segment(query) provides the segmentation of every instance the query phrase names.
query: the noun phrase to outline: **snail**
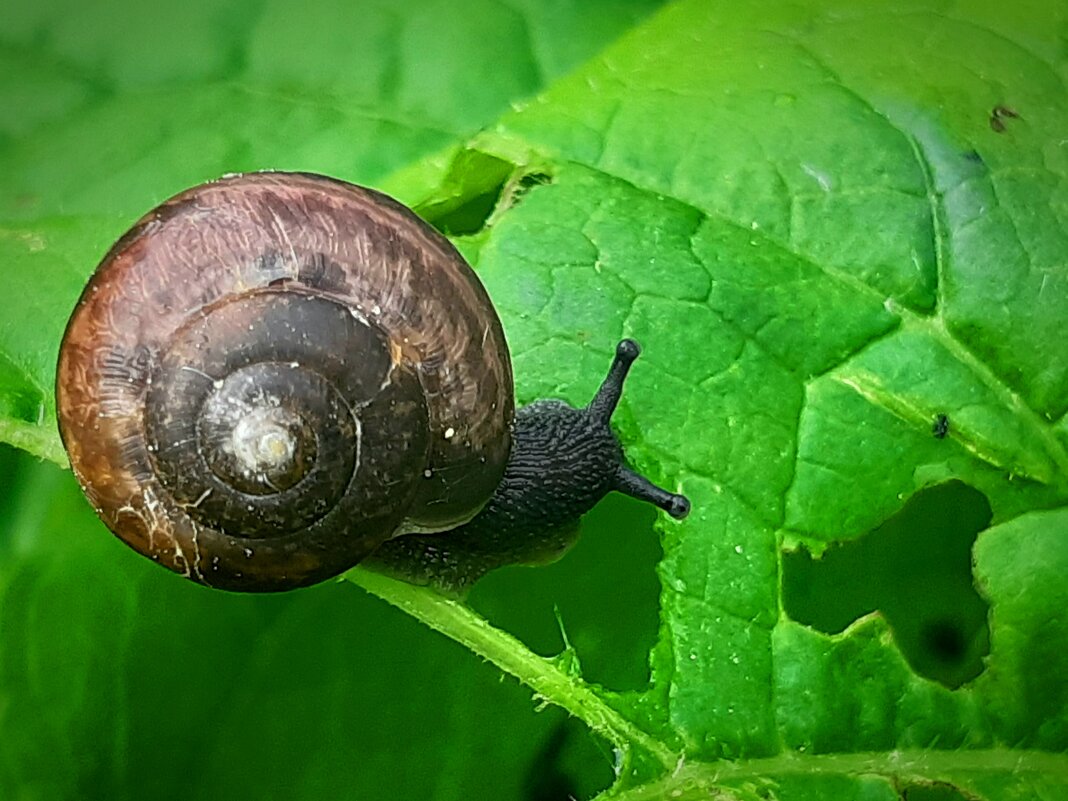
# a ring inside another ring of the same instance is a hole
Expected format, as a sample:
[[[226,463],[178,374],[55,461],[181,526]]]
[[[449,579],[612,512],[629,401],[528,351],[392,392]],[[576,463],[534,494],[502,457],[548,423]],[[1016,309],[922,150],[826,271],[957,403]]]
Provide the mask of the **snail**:
[[[459,592],[496,565],[550,561],[573,542],[579,518],[613,489],[650,502],[680,519],[690,510],[687,498],[661,489],[628,468],[609,421],[639,347],[629,339],[620,343],[604,383],[588,407],[578,410],[561,401],[538,401],[516,411],[509,354],[500,321],[480,280],[447,239],[397,201],[373,190],[314,174],[267,172],[228,176],[181,192],[146,215],[110,249],[84,289],[64,333],[57,368],[58,425],[74,473],[97,514],[115,535],[149,558],[201,584],[234,591],[281,591],[323,581],[361,563],[409,580]]]

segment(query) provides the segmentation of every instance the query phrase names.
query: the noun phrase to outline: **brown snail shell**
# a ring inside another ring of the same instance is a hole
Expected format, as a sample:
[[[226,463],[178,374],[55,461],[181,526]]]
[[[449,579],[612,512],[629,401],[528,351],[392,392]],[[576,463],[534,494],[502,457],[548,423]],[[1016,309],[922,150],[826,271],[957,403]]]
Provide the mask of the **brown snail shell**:
[[[134,549],[195,581],[232,590],[275,590],[307,585],[341,573],[398,533],[443,531],[468,521],[483,507],[500,481],[509,457],[514,410],[511,365],[500,321],[481,283],[448,241],[408,209],[378,192],[319,175],[261,172],[229,177],[182,192],[143,217],[106,255],[81,296],[64,335],[56,377],[59,428],[77,479],[106,525]]]

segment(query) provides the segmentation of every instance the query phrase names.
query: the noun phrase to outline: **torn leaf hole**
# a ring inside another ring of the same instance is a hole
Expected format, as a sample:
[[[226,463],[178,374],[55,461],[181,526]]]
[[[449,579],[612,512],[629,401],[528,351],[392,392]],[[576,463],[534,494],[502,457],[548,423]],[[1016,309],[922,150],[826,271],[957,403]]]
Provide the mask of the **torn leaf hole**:
[[[523,173],[519,178],[511,195],[511,201],[510,205],[514,206],[533,188],[546,185],[551,184],[553,179],[551,175],[546,172],[535,170],[536,171]]]
[[[910,498],[902,510],[860,539],[829,548],[818,560],[802,549],[783,554],[783,597],[786,613],[793,619],[829,634],[839,633],[859,618],[877,610],[885,617],[904,656],[916,672],[954,689],[979,675],[989,649],[988,606],[975,589],[972,571],[971,553],[977,534],[988,526],[992,515],[989,503],[982,493],[958,480],[920,490]]]
[[[449,236],[462,236],[475,234],[482,230],[498,201],[502,187],[498,185],[489,191],[473,196],[460,205],[435,220],[435,225],[445,234]]]
[[[438,190],[413,208],[416,213],[444,234],[451,236],[465,236],[477,233],[483,229],[499,200],[508,178],[515,169],[515,164],[478,150],[462,150],[454,156]]]
[[[443,233],[450,236],[469,236],[477,234],[490,225],[494,216],[518,204],[523,197],[535,187],[551,183],[552,177],[548,171],[531,165],[520,165],[477,150],[463,150],[454,157],[438,191],[414,208],[419,215]]]

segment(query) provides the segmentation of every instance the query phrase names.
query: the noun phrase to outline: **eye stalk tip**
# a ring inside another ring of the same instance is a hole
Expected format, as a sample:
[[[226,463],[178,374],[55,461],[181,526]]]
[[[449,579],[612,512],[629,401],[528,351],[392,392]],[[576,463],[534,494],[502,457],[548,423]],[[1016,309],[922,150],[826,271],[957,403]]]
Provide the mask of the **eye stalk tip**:
[[[685,518],[689,514],[691,507],[690,501],[684,496],[680,494],[670,493],[624,465],[620,465],[617,469],[613,485],[613,489],[643,501],[649,502],[663,510],[673,518],[679,520]]]
[[[637,359],[641,352],[639,344],[633,339],[626,338],[619,342],[616,349],[616,358],[628,364]]]
[[[673,518],[677,520],[681,520],[687,517],[691,509],[690,501],[683,495],[674,494],[670,499],[665,507],[665,511]]]
[[[640,353],[640,346],[633,339],[623,339],[617,345],[614,359],[600,388],[588,406],[587,411],[593,418],[607,425],[617,405],[621,395],[624,382],[631,366]]]

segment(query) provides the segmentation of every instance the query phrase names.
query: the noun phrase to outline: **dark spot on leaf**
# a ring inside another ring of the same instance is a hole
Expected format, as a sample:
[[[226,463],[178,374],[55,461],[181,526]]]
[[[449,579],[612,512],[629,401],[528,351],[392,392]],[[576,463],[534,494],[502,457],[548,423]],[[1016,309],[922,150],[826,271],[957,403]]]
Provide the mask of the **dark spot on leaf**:
[[[40,425],[43,421],[44,409],[40,392],[31,386],[20,376],[11,376],[5,375],[3,357],[0,355],[0,415],[27,423]]]
[[[979,675],[983,669],[982,658],[989,650],[988,606],[974,589],[971,554],[977,533],[987,527],[993,514],[985,495],[958,480],[917,491],[897,514],[858,540],[832,546],[817,560],[806,551],[786,552],[783,561],[783,599],[787,614],[793,619],[827,633],[837,633],[862,616],[878,610],[886,620],[903,655],[916,672],[954,689]]]
[[[523,174],[516,180],[510,177],[501,181],[480,194],[474,196],[448,213],[437,217],[433,224],[448,235],[469,235],[477,233],[484,227],[495,210],[515,207],[533,188],[551,183],[552,177],[545,172],[537,171]]]
[[[944,414],[938,414],[935,419],[932,425],[932,432],[935,437],[939,439],[944,439],[948,434],[950,426],[949,418]]]
[[[933,657],[950,664],[958,662],[965,656],[967,648],[966,633],[957,625],[957,621],[947,619],[930,621],[920,632],[921,642]]]
[[[990,113],[989,122],[991,129],[998,133],[1002,133],[1006,131],[1005,119],[1017,119],[1021,116],[1015,110],[1002,104],[995,105]]]
[[[522,175],[516,183],[511,192],[508,204],[510,208],[516,205],[533,189],[540,186],[544,186],[552,183],[553,178],[550,174],[540,171],[533,171]]]
[[[963,152],[963,156],[967,161],[978,164],[984,164],[984,161],[981,155],[974,149]]]

